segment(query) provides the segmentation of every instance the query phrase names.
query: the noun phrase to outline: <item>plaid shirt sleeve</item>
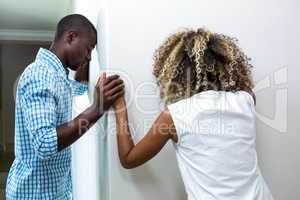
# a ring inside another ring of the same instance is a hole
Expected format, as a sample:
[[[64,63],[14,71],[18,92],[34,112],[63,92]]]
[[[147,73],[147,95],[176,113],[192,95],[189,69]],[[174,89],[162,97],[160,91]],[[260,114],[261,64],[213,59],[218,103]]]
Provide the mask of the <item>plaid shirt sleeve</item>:
[[[57,149],[56,114],[56,105],[55,98],[53,81],[45,74],[45,76],[35,76],[26,81],[22,88],[23,92],[21,98],[21,105],[28,131],[30,135],[31,142],[38,156],[42,159],[46,159],[51,157],[57,153]]]
[[[75,80],[69,79],[71,85],[72,91],[72,95],[74,96],[83,95],[85,91],[86,92],[88,89],[88,85],[86,84],[81,83]]]

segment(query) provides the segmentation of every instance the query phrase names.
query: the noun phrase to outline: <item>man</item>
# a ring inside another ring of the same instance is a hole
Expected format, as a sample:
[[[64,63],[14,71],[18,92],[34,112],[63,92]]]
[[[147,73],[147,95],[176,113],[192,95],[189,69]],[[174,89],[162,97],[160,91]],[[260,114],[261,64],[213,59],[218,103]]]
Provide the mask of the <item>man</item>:
[[[91,51],[95,47],[97,39],[97,34],[95,28],[88,19],[80,15],[75,14],[66,16],[58,22],[55,38],[49,50],[44,49],[40,49],[34,62],[28,66],[22,74],[18,83],[16,101],[15,140],[15,159],[13,163],[8,176],[6,192],[7,200],[24,199],[28,200],[39,199],[71,199],[71,152],[70,145],[83,135],[89,127],[99,119],[103,114],[114,102],[119,97],[124,93],[124,89],[122,81],[116,74],[107,78],[103,74],[99,79],[95,88],[95,95],[93,104],[73,120],[71,120],[71,109],[72,95],[82,94],[87,89],[87,85],[78,82],[86,82],[89,63],[91,59]],[[68,68],[76,71],[75,81],[68,79]]]

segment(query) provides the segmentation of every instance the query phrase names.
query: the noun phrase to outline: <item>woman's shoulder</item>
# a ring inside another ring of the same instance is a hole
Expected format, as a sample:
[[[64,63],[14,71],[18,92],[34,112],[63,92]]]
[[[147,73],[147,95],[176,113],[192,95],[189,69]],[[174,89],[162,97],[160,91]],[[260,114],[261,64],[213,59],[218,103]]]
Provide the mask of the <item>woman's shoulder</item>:
[[[254,104],[256,104],[256,96],[252,89],[248,87],[244,87],[241,91],[246,93],[250,95],[253,100]]]

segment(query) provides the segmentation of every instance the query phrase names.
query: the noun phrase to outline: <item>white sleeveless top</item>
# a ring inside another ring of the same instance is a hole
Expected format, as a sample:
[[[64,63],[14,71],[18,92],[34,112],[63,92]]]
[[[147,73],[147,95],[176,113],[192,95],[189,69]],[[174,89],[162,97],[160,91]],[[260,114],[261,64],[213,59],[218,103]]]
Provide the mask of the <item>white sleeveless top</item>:
[[[257,163],[255,118],[254,113],[254,102],[251,95],[243,91],[234,92],[214,91],[211,90],[199,93],[187,99],[182,100],[168,106],[170,112],[175,126],[178,137],[178,142],[174,144],[179,167],[188,197],[188,200],[273,200],[272,196],[261,174]]]

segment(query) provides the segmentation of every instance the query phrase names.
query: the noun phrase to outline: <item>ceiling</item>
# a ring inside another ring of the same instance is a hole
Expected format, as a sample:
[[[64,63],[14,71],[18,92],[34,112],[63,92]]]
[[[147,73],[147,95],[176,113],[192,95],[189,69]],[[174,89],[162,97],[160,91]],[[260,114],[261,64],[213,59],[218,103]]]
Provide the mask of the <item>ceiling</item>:
[[[0,0],[0,34],[10,33],[10,34],[25,31],[27,33],[31,31],[36,32],[54,31],[57,23],[61,17],[71,12],[72,0]]]

